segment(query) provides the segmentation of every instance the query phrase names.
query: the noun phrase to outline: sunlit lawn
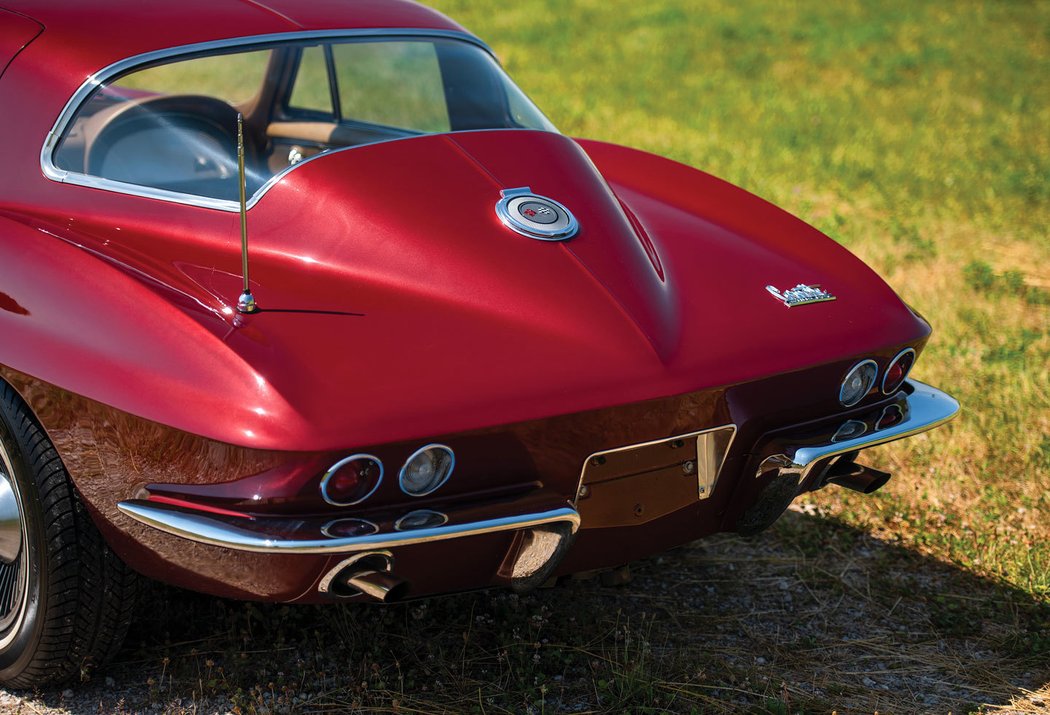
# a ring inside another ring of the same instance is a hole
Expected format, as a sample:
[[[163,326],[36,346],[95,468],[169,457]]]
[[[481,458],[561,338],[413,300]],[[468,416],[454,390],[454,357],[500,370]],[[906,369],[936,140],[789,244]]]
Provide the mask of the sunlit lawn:
[[[963,417],[947,429],[882,450],[877,460],[898,474],[875,499],[836,493],[819,494],[813,500],[847,522],[886,532],[908,545],[1046,597],[1050,589],[1050,236],[1050,2],[814,2],[662,0],[657,2],[524,0],[493,11],[486,2],[439,0],[435,5],[489,41],[517,80],[565,133],[630,145],[668,156],[739,184],[808,220],[861,256],[935,326],[934,336],[915,375],[955,394],[965,407]]]
[[[765,535],[751,541],[722,537],[636,565],[637,580],[622,590],[574,582],[524,597],[499,592],[461,595],[379,609],[261,607],[187,596],[155,599],[113,670],[121,684],[141,678],[151,705],[172,712],[556,712],[943,712],[1026,698],[1018,688],[1044,688],[1010,712],[1044,712],[1050,688],[1050,235],[1050,3],[887,0],[876,2],[533,0],[495,4],[478,0],[431,0],[491,44],[516,79],[565,133],[640,147],[687,163],[750,189],[819,227],[868,261],[936,329],[915,375],[958,396],[965,412],[951,426],[875,451],[874,463],[897,474],[887,487],[869,498],[839,490],[817,493]],[[139,712],[140,701],[96,683],[100,711]]]

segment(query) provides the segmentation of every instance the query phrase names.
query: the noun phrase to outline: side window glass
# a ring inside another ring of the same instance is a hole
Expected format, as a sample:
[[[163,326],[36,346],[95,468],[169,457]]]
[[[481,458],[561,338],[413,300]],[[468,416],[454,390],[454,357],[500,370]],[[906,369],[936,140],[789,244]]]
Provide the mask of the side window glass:
[[[338,82],[343,120],[364,122],[420,132],[446,132],[451,129],[438,55],[432,42],[368,42],[337,44],[332,47]]]
[[[323,113],[332,116],[333,111],[326,64],[323,49],[319,46],[311,46],[303,49],[289,101],[289,108]]]

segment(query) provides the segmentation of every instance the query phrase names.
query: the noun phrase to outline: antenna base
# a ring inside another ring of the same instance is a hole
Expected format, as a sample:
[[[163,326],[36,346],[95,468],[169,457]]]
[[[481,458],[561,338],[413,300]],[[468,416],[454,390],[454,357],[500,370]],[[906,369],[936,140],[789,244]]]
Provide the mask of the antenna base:
[[[259,310],[254,297],[250,290],[242,292],[238,300],[237,307],[238,312],[245,314],[249,314],[257,312]]]

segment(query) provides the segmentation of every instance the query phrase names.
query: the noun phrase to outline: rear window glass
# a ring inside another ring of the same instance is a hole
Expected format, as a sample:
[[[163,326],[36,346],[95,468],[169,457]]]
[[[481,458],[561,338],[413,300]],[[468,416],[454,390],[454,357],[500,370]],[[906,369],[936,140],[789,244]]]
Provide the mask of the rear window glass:
[[[199,94],[211,96],[233,105],[249,102],[260,90],[271,55],[270,51],[258,51],[211,57],[205,57],[148,68],[126,76],[112,85],[117,90],[135,90],[151,94]]]
[[[241,51],[227,49],[205,56],[191,56],[126,72],[103,82],[83,100],[65,127],[51,156],[54,167],[63,172],[62,180],[174,200],[223,207],[238,198],[237,115],[243,113],[248,193],[252,195],[290,166],[328,151],[428,134],[483,129],[521,128],[557,131],[507,76],[489,54],[471,42],[442,38],[348,38],[323,41],[274,43]]]

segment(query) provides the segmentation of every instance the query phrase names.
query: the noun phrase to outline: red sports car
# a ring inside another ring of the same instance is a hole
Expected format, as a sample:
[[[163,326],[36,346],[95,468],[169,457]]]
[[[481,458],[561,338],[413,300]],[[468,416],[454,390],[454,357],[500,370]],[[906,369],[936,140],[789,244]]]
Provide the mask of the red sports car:
[[[746,192],[694,169],[640,151],[563,136],[510,80],[485,44],[442,15],[405,0],[190,0],[161,4],[122,0],[0,0],[0,629],[0,681],[15,688],[55,683],[102,662],[121,644],[139,574],[217,596],[282,602],[379,601],[490,587],[529,588],[566,574],[609,568],[719,531],[755,532],[771,524],[798,494],[833,483],[870,493],[890,477],[856,462],[860,450],[936,427],[958,412],[954,399],[907,376],[930,333],[930,326],[856,257],[805,223]]]

